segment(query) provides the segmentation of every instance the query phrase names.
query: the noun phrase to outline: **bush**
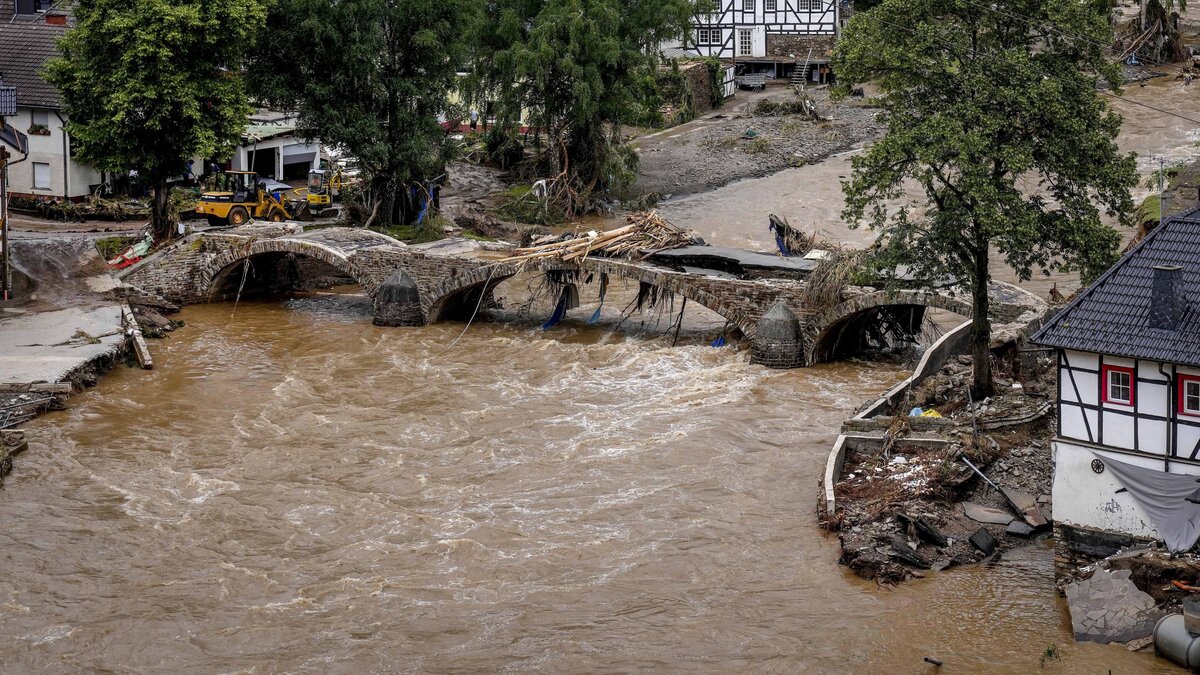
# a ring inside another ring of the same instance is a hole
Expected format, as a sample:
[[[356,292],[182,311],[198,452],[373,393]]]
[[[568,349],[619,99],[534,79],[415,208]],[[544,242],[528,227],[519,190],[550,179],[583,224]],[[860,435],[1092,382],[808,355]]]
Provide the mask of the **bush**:
[[[524,146],[520,139],[520,135],[516,130],[499,127],[491,127],[485,137],[488,159],[504,169],[508,169],[520,162],[524,156]]]

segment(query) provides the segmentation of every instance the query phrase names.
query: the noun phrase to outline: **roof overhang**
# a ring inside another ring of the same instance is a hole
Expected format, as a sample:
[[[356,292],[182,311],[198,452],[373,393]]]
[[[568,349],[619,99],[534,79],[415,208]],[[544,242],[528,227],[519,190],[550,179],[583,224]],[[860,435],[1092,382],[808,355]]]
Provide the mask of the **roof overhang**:
[[[0,143],[10,147],[23,155],[28,154],[28,139],[26,135],[10,125],[5,123],[3,118],[0,118]]]

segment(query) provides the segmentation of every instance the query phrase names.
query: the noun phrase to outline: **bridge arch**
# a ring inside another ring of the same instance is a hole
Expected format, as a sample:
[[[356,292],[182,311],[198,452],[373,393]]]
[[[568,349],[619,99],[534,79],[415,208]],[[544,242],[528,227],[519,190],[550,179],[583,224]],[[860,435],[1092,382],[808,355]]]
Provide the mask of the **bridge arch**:
[[[945,293],[914,290],[897,290],[893,291],[878,291],[851,298],[815,316],[810,324],[813,336],[809,343],[808,362],[812,364],[835,360],[843,335],[848,335],[863,336],[862,324],[872,318],[885,316],[910,333],[918,332],[925,310],[929,308],[942,309],[969,318],[972,313],[972,303],[966,299]]]
[[[223,252],[208,262],[201,270],[199,284],[202,295],[211,301],[217,299],[230,274],[240,269],[243,261],[259,257],[275,255],[292,255],[314,259],[331,267],[365,287],[368,281],[346,253],[332,246],[312,240],[284,238],[257,239]]]
[[[758,317],[744,311],[736,303],[727,302],[702,287],[697,276],[670,270],[659,270],[621,260],[602,258],[590,258],[577,262],[554,260],[533,262],[522,269],[512,264],[500,264],[480,267],[448,278],[430,290],[427,300],[422,298],[428,322],[438,321],[464,303],[474,307],[481,291],[485,295],[501,283],[524,271],[546,273],[559,271],[598,275],[602,274],[647,284],[669,292],[702,306],[725,318],[745,335],[752,337],[756,330]],[[463,303],[465,297],[470,302]]]

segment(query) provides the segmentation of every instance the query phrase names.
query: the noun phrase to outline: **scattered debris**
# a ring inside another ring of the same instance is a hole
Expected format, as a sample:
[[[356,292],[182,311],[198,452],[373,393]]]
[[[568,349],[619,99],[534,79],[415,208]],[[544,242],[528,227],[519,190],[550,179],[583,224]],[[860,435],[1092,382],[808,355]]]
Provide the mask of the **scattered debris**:
[[[618,257],[639,260],[659,251],[678,248],[704,242],[688,232],[665,221],[654,212],[628,215],[629,225],[605,232],[592,231],[576,237],[539,244],[536,240],[532,246],[516,249],[513,256],[502,259],[500,263],[526,263],[534,261],[555,259],[565,261],[579,260],[589,256]]]

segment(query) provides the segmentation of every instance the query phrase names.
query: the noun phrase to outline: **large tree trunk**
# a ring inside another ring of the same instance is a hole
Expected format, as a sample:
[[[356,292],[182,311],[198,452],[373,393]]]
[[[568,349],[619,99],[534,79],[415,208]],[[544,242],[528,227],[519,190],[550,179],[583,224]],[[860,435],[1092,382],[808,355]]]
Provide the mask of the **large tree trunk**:
[[[151,210],[151,228],[153,239],[156,244],[168,241],[174,234],[175,224],[170,222],[169,203],[170,192],[164,179],[155,183],[153,187],[153,196]]]
[[[991,340],[988,289],[990,274],[988,266],[988,247],[985,241],[981,248],[977,249],[975,255],[975,269],[972,292],[973,307],[971,337],[973,364],[973,394],[977,402],[992,395],[993,389],[991,354],[990,346]]]

